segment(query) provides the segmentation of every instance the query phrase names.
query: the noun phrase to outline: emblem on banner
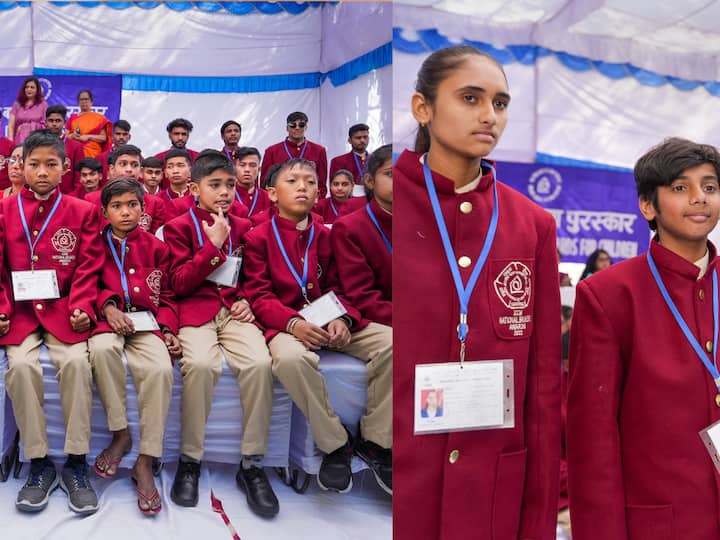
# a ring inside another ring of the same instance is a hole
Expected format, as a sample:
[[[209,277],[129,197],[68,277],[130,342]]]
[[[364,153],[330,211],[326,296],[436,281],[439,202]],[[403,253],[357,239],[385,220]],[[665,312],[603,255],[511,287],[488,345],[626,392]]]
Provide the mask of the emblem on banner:
[[[70,254],[74,251],[77,244],[77,239],[74,233],[69,229],[64,227],[57,230],[53,236],[51,242],[55,250],[61,254],[59,255],[53,255],[52,258],[58,261],[63,265],[67,265],[76,258],[75,255]]]
[[[497,294],[501,301],[508,309],[515,310],[522,310],[528,307],[531,297],[532,289],[531,270],[521,262],[515,261],[508,264],[494,280],[494,287]]]
[[[153,294],[150,297],[155,305],[159,305],[159,297],[161,289],[161,285],[162,271],[157,268],[150,273],[146,279],[146,283]]]
[[[545,167],[535,171],[530,177],[528,183],[528,191],[532,199],[539,203],[545,203],[553,201],[558,197],[562,190],[562,177],[558,171],[553,168]]]
[[[43,77],[39,78],[40,86],[42,90],[44,99],[47,101],[52,93],[52,82],[46,78]]]

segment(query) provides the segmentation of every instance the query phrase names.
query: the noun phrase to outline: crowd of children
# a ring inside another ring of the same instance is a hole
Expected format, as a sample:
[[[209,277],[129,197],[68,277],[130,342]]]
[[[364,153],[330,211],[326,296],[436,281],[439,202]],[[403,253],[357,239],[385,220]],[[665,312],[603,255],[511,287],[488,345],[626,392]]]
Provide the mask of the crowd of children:
[[[324,148],[303,138],[308,118],[301,112],[288,116],[288,139],[266,151],[262,167],[266,188],[260,187],[261,155],[256,148],[239,146],[241,126],[232,120],[222,125],[223,149],[194,152],[185,147],[193,124],[183,119],[172,120],[167,129],[172,147],[156,156],[143,158],[141,150],[130,143],[130,124],[116,121],[113,132],[114,147],[105,155],[85,159],[64,132],[64,106],[47,108],[47,129],[34,131],[7,158],[9,185],[0,202],[0,280],[0,342],[7,354],[6,386],[13,405],[26,459],[31,461],[28,477],[17,497],[17,509],[33,512],[43,510],[56,486],[67,492],[72,511],[91,515],[99,508],[87,468],[93,380],[105,410],[112,441],[93,463],[96,475],[113,478],[123,457],[137,443],[140,451],[132,472],[140,512],[156,516],[164,504],[152,478],[152,460],[162,455],[163,434],[170,403],[174,361],[179,363],[182,378],[181,453],[170,496],[180,506],[196,506],[206,423],[224,358],[237,378],[243,411],[241,461],[236,479],[252,510],[265,517],[277,515],[280,506],[263,468],[270,423],[274,375],[287,389],[297,406],[305,413],[323,458],[317,482],[324,489],[346,493],[352,486],[351,459],[354,453],[367,462],[380,486],[392,495],[392,335],[391,324],[392,152],[389,144],[367,154],[367,126],[361,124],[362,149],[357,157],[367,196],[352,198],[353,173],[341,169],[331,183],[329,223],[336,223],[337,233],[323,223]],[[346,352],[363,360],[368,365],[368,404],[355,441],[330,406],[317,352],[324,348]],[[48,453],[39,350],[44,343],[57,370],[66,429],[65,451],[67,459],[59,475]],[[132,441],[128,428],[125,389],[128,367],[136,386],[140,424],[140,441]],[[358,135],[357,126],[351,127],[350,140]]]

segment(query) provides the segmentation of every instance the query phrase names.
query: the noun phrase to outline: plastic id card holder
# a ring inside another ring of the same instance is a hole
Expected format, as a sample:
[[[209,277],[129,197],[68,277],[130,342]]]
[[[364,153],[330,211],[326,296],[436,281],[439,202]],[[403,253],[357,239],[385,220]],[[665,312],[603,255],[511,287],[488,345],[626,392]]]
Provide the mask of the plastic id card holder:
[[[314,301],[303,309],[298,313],[307,321],[320,327],[323,327],[332,321],[346,314],[346,309],[338,299],[334,292],[330,291]]]
[[[138,311],[136,312],[128,312],[124,314],[133,321],[133,324],[136,332],[153,331],[159,331],[160,328],[152,312],[150,311]]]
[[[699,432],[699,434],[712,461],[719,473],[720,471],[720,457],[718,453],[720,450],[720,421],[715,423]]]
[[[464,361],[461,367],[459,362],[417,365],[415,371],[414,414],[414,434],[418,435],[445,432],[514,428],[514,368],[512,360],[497,360],[495,361]]]
[[[366,197],[365,186],[363,185],[354,184],[353,187],[352,197]]]
[[[50,299],[56,299],[60,297],[57,276],[55,270],[34,270],[29,271],[15,271],[11,273],[14,297],[15,301]]]
[[[208,276],[207,280],[211,281],[221,286],[234,287],[236,286],[239,278],[242,261],[242,257],[228,256],[225,262]]]

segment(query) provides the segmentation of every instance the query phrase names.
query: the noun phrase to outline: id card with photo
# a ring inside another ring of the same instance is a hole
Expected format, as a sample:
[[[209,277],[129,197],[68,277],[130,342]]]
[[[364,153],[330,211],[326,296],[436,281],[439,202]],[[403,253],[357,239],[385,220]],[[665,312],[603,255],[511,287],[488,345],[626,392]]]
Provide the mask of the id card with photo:
[[[33,270],[29,271],[16,271],[11,273],[14,297],[15,301],[31,300],[56,299],[60,297],[59,287],[55,270]]]
[[[236,286],[239,278],[242,261],[242,257],[228,256],[225,262],[208,276],[206,279],[222,286],[232,287]]]
[[[715,423],[699,432],[699,434],[704,444],[717,471],[720,472],[720,457],[718,453],[720,452],[720,421]]]
[[[419,435],[443,432],[514,428],[514,373],[512,360],[497,360],[495,361],[465,361],[461,366],[460,362],[417,365],[415,371],[414,412],[414,433]]]
[[[298,313],[307,321],[320,327],[323,327],[332,321],[348,313],[345,308],[336,296],[334,292],[330,291],[314,301],[303,309]]]
[[[148,311],[138,311],[136,312],[126,312],[125,315],[132,320],[136,332],[153,331],[159,331],[160,327],[157,322],[152,312]]]

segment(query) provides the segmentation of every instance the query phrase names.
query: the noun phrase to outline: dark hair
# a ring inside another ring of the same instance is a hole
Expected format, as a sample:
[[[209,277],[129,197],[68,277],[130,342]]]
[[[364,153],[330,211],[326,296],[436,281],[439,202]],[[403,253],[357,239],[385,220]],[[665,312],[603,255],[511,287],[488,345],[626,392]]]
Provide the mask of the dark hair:
[[[113,123],[113,131],[115,128],[119,128],[125,131],[129,132],[131,131],[131,127],[130,123],[126,120],[122,119],[120,119]]]
[[[77,171],[80,171],[84,168],[86,168],[96,172],[102,173],[103,169],[102,163],[95,158],[87,157],[82,159],[77,163],[76,168]]]
[[[23,144],[23,161],[34,150],[41,147],[50,147],[56,152],[61,161],[64,161],[66,157],[66,150],[64,142],[56,135],[47,129],[42,129],[31,132],[30,134],[25,140]]]
[[[221,136],[225,134],[224,133],[225,129],[231,125],[236,125],[240,131],[241,134],[242,132],[242,128],[240,124],[237,121],[233,120],[228,120],[221,125],[220,132]]]
[[[610,258],[609,253],[602,249],[597,249],[588,257],[586,261],[586,265],[581,275],[580,280],[586,279],[598,271],[597,266],[597,260],[601,254],[605,254]],[[612,265],[612,258],[610,260]]]
[[[232,161],[222,152],[210,149],[206,149],[199,154],[192,165],[191,174],[191,181],[197,184],[199,184],[203,178],[209,176],[214,172],[219,169],[232,175],[235,176],[236,170]]]
[[[573,307],[565,305],[561,305],[561,314],[563,321],[567,322],[568,321],[572,318],[573,311]]]
[[[459,45],[438,50],[434,52],[425,59],[418,72],[415,87],[415,91],[423,95],[429,104],[433,105],[436,99],[439,85],[448,77],[450,73],[462,65],[468,56],[473,55],[483,57],[488,59],[499,68],[507,80],[504,70],[498,61],[488,54],[474,47],[466,45]],[[415,152],[427,153],[430,147],[430,136],[427,126],[419,125],[415,142]]]
[[[122,176],[109,181],[102,189],[101,196],[101,204],[105,209],[111,201],[113,197],[128,193],[136,194],[140,203],[144,206],[144,190],[141,184],[135,179],[130,177]]]
[[[302,158],[293,158],[288,160],[281,164],[276,171],[274,171],[272,179],[272,187],[276,187],[275,186],[277,179],[282,172],[289,170],[296,166],[308,168],[312,169],[315,173],[317,179],[316,164],[312,161],[307,160]]]
[[[287,123],[298,121],[298,120],[308,122],[308,118],[306,114],[304,112],[296,111],[297,112],[290,113],[287,117]]]
[[[235,152],[233,156],[233,160],[237,161],[241,160],[248,156],[253,155],[257,156],[259,161],[261,159],[261,155],[258,149],[254,147],[239,147]]]
[[[369,131],[369,126],[363,123],[359,123],[350,127],[348,132],[348,136],[351,138],[354,133],[362,131]]]
[[[122,155],[128,155],[135,156],[142,160],[142,151],[136,146],[129,144],[123,145],[115,149],[110,152],[107,158],[107,165],[114,165],[118,158]]]
[[[52,105],[47,108],[45,113],[45,117],[48,118],[52,114],[57,114],[61,115],[64,120],[67,116],[67,109],[64,105],[56,104],[57,105]]]
[[[278,163],[275,163],[269,167],[264,177],[264,183],[266,188],[275,186],[275,182],[277,174],[282,164]]]
[[[192,165],[192,160],[190,154],[186,151],[182,149],[177,148],[173,148],[168,151],[165,155],[163,159],[163,167],[167,163],[169,159],[180,157],[186,158],[189,166]]]
[[[89,89],[82,89],[84,90],[80,90],[77,95],[77,100],[78,102],[82,93],[87,93],[91,101],[94,101],[94,97],[92,93]]]
[[[392,144],[386,144],[376,149],[368,158],[367,171],[370,176],[374,176],[382,165],[387,161],[392,159]]]
[[[43,91],[38,78],[34,76],[30,76],[25,79],[22,84],[18,92],[16,100],[19,104],[24,106],[28,99],[25,94],[25,87],[27,83],[32,81],[36,84],[37,92],[33,103],[40,103],[44,101]]]
[[[182,118],[176,118],[166,125],[166,130],[169,134],[173,129],[178,127],[186,129],[190,133],[193,129],[193,124],[189,120]]]
[[[686,170],[693,167],[707,163],[713,166],[716,175],[720,178],[720,155],[714,146],[696,143],[686,139],[672,137],[665,140],[651,149],[638,159],[634,168],[634,175],[638,197],[651,202],[656,211],[659,211],[657,189],[662,186],[668,186]],[[657,230],[657,222],[653,219],[648,223],[651,230]]]
[[[336,177],[339,175],[343,175],[347,177],[353,185],[354,183],[354,175],[349,170],[345,169],[338,169],[333,175],[331,179],[331,182]]]
[[[163,168],[163,162],[159,157],[154,156],[143,159],[141,162],[141,167],[146,168]]]

